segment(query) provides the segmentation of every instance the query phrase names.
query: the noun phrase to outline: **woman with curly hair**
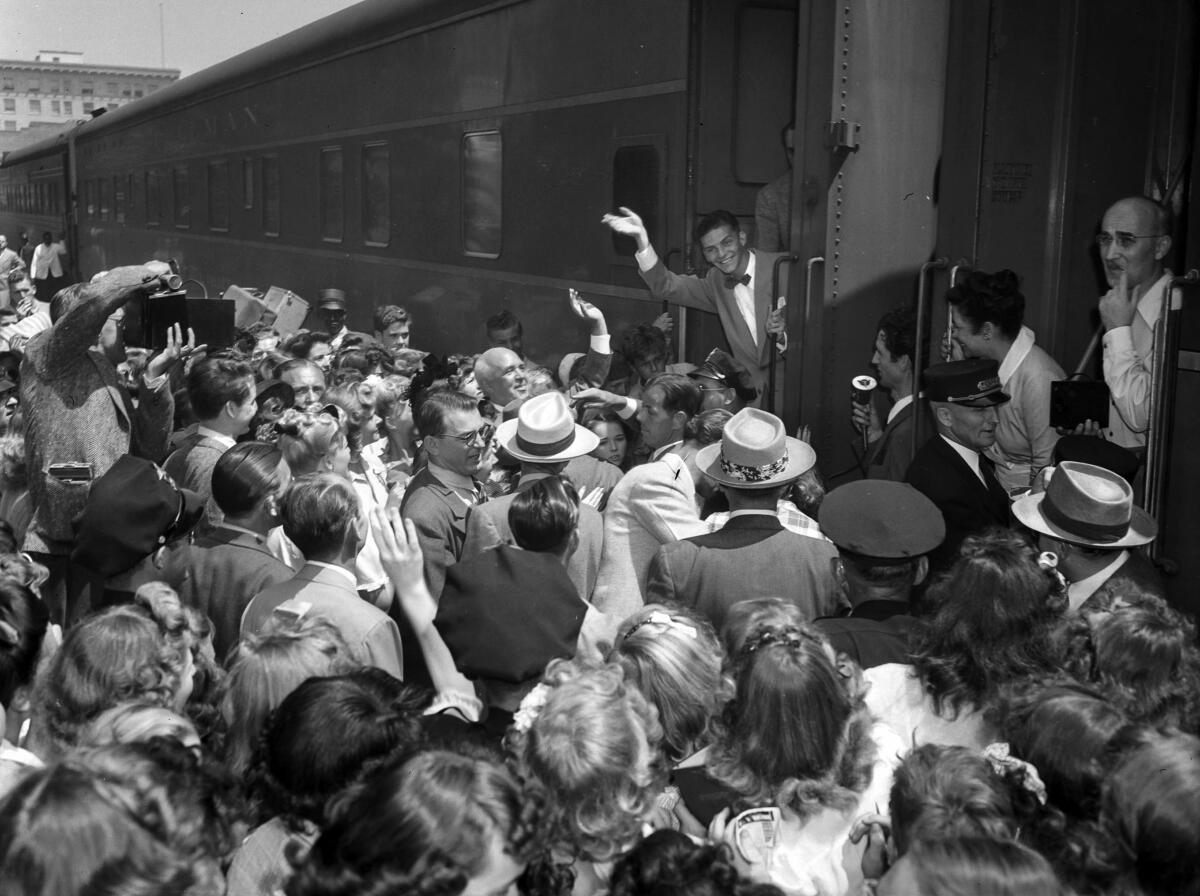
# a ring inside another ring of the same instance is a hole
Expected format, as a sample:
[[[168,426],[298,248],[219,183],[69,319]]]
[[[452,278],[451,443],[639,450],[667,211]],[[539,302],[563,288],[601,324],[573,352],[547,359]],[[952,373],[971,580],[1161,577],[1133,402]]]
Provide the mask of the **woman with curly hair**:
[[[994,446],[986,452],[996,463],[996,476],[1008,491],[1029,489],[1038,471],[1050,464],[1058,435],[1050,424],[1051,382],[1066,379],[1064,371],[1054,359],[1035,343],[1035,333],[1023,324],[1025,305],[1018,276],[1010,269],[991,274],[977,271],[969,273],[963,282],[952,287],[947,294],[950,311],[951,337],[964,358],[985,358],[998,362],[1001,385],[1012,400],[997,407],[998,421]]]
[[[1062,584],[1051,569],[1040,566],[1037,552],[1019,535],[1005,529],[966,538],[952,567],[932,584],[922,600],[928,611],[913,635],[913,665],[892,663],[866,669],[863,676],[868,685],[866,698],[869,708],[908,744],[939,743],[981,748],[998,739],[982,713],[1003,686],[1026,678],[1043,679],[1057,670],[1058,657],[1052,643],[1052,630],[1065,605]]]
[[[281,617],[270,621],[262,633],[243,640],[231,655],[229,672],[224,682],[220,706],[225,725],[224,760],[230,771],[238,778],[243,778],[248,770],[264,726],[271,712],[307,678],[343,674],[358,666],[337,629],[323,619],[309,618],[295,622]]]
[[[884,726],[874,723],[853,680],[840,671],[828,641],[816,630],[804,624],[765,622],[750,629],[729,661],[737,689],[716,723],[714,740],[705,761],[708,777],[724,788],[727,808],[714,819],[709,833],[730,843],[750,864],[754,879],[771,882],[784,889],[831,896],[854,892],[861,881],[861,848],[847,844],[854,819],[886,802],[902,743]],[[739,835],[739,813],[748,810],[770,811],[778,807],[774,848],[747,852]]]
[[[974,837],[920,841],[898,861],[880,882],[876,891],[879,896],[965,896],[1069,896],[1068,891],[1060,884],[1046,860],[1032,850],[1010,840]]]
[[[325,807],[331,798],[369,774],[384,761],[401,761],[416,750],[423,740],[420,718],[430,695],[407,686],[380,669],[367,668],[341,676],[309,679],[286,697],[272,715],[264,731],[256,762],[250,773],[251,794],[260,807],[261,824],[251,832],[233,856],[228,875],[227,896],[249,896],[277,892],[291,872],[290,858],[299,862],[327,821]]]
[[[538,842],[537,803],[528,799],[511,773],[496,761],[431,750],[400,764],[388,764],[337,799],[331,809],[329,822],[286,887],[287,896],[381,896],[394,893],[428,896],[517,896],[517,882]]]
[[[773,885],[756,883],[740,875],[726,848],[713,844],[698,844],[682,833],[674,830],[659,830],[650,835],[615,864],[609,894],[613,896],[783,896],[783,892]]]
[[[192,692],[195,663],[193,648],[198,644],[184,608],[171,588],[139,590],[133,604],[112,607],[86,618],[70,629],[39,681],[34,707],[34,751],[46,759],[62,754],[75,745],[83,728],[103,711],[117,704],[134,700],[182,710]]]
[[[1196,630],[1191,621],[1155,594],[1126,581],[1088,606],[1088,611],[1066,617],[1057,628],[1056,641],[1063,654],[1063,668],[1081,681],[1097,687],[1134,722],[1160,726],[1172,726],[1193,734],[1200,730],[1200,651],[1196,646]]]
[[[662,746],[662,730],[653,707],[617,663],[598,664],[578,658],[550,662],[539,685],[523,701],[505,741],[525,782],[545,799],[551,846],[558,861],[571,864],[576,878],[574,893],[579,896],[604,890],[613,859],[638,842],[666,781]]]
[[[310,473],[327,472],[345,476],[351,459],[351,452],[343,422],[342,411],[335,406],[327,406],[318,411],[286,410],[275,425],[278,436],[278,445],[293,475],[298,476]]]

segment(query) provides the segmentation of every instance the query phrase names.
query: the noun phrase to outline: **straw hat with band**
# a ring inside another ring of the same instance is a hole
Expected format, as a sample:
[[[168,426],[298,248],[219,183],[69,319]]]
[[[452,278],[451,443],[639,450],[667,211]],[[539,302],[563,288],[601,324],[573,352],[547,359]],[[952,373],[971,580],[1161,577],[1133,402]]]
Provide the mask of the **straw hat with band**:
[[[554,391],[526,399],[520,406],[515,418],[503,421],[497,429],[497,439],[500,445],[517,460],[534,463],[551,463],[568,460],[588,454],[597,447],[599,440],[595,434],[575,422],[565,396],[561,392]]]
[[[816,454],[808,444],[787,435],[782,421],[773,415],[755,408],[745,408],[730,419],[724,427],[722,439],[719,443],[703,447],[697,452],[696,463],[700,471],[719,484],[745,489],[766,489],[794,481],[815,465]]]
[[[1115,549],[1138,546],[1153,541],[1157,534],[1157,524],[1149,514],[1134,505],[1132,488],[1125,479],[1102,467],[1078,462],[1065,461],[1054,468],[1047,468],[1048,480],[1045,492],[1020,497],[1013,505],[1013,513],[1022,524],[1037,532],[1072,543],[1096,548]]]

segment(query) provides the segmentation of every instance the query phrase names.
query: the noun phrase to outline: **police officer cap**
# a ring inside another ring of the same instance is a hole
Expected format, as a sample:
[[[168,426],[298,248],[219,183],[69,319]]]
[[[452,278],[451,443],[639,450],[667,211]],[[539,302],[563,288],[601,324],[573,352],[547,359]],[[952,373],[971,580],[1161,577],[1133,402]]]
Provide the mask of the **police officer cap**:
[[[848,483],[830,492],[821,503],[819,521],[822,532],[841,549],[855,554],[882,559],[900,559],[921,557],[940,545],[945,537],[945,523],[941,511],[924,495],[908,484],[884,480],[861,480]]]

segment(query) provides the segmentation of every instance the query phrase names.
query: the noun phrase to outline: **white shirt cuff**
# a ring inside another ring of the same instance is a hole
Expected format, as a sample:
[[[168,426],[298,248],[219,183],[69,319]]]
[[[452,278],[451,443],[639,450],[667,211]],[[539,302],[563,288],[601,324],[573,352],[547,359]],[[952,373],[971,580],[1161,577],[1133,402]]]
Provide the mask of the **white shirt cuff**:
[[[1105,349],[1122,354],[1135,352],[1132,341],[1132,330],[1130,326],[1115,327],[1105,334],[1103,342]]]
[[[625,407],[617,410],[617,415],[623,420],[631,419],[638,412],[639,406],[638,400],[627,396],[625,399]]]
[[[635,257],[638,263],[640,270],[644,272],[650,270],[657,264],[659,259],[653,246],[651,245],[644,250],[640,250],[635,253]]]
[[[612,353],[610,335],[608,334],[590,335],[589,347],[592,351],[598,354],[605,355]]]

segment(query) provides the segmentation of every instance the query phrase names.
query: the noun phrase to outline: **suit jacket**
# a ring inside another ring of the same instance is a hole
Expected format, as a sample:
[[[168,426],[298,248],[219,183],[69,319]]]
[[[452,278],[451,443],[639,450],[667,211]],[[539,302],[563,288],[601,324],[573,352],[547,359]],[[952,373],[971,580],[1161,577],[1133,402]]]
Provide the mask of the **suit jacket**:
[[[152,388],[141,382],[137,407],[133,405],[112,363],[101,352],[91,350],[107,317],[124,304],[141,283],[131,284],[130,275],[116,270],[109,277],[83,287],[83,295],[78,303],[52,326],[29,341],[21,367],[21,403],[27,415],[26,454],[34,512],[23,546],[27,550],[56,554],[69,554],[74,536],[71,523],[85,506],[89,482],[63,482],[47,475],[48,466],[66,462],[90,464],[93,479],[100,477],[124,454],[132,454],[160,463],[166,453],[173,412],[173,400],[166,377]]]
[[[990,485],[985,486],[963,458],[939,435],[934,435],[920,448],[906,474],[906,481],[927,496],[941,511],[945,520],[946,536],[941,546],[929,555],[931,568],[943,570],[953,563],[963,539],[993,526],[1008,527],[1010,523],[1010,504],[1006,493],[993,476]]]
[[[771,286],[774,263],[780,254],[754,251],[755,271],[751,284],[754,294],[757,344],[738,308],[734,292],[724,285],[724,274],[713,266],[704,277],[673,274],[659,259],[649,271],[640,271],[642,278],[656,299],[717,313],[734,359],[750,372],[757,386],[762,389],[768,378],[770,336],[765,331],[766,319],[777,297],[772,295]],[[781,268],[778,295],[786,295],[788,267]]]
[[[196,492],[206,500],[205,520],[208,526],[216,526],[223,518],[223,514],[212,498],[212,473],[216,464],[228,448],[210,437],[194,432],[184,438],[176,449],[167,458],[163,465],[164,470],[181,486]]]
[[[624,476],[610,495],[604,514],[604,543],[599,574],[591,599],[597,609],[619,622],[642,606],[650,562],[660,546],[668,542],[703,533],[707,529],[696,509],[694,483],[684,461],[675,454],[667,454],[661,459],[635,467]]]
[[[178,590],[182,601],[208,616],[214,627],[213,639],[216,655],[220,661],[238,641],[241,618],[246,606],[254,596],[267,588],[291,579],[295,572],[273,556],[264,537],[218,525],[206,534],[198,535],[191,546],[188,578]]]
[[[242,617],[240,631],[242,637],[260,632],[277,607],[286,605],[297,610],[303,603],[311,604],[305,617],[321,617],[338,629],[355,660],[365,665],[378,667],[400,679],[403,674],[402,650],[399,631],[395,623],[387,614],[360,598],[352,584],[333,570],[309,562],[290,579],[263,590],[249,602]]]
[[[466,524],[466,533],[459,562],[466,562],[495,547],[515,544],[508,521],[508,512],[519,493],[528,489],[537,482],[554,474],[530,472],[522,476],[514,493],[495,499],[469,509]],[[578,595],[586,600],[590,599],[598,575],[603,546],[604,528],[602,515],[590,505],[580,505],[577,529],[580,546],[567,562],[566,572]]]
[[[867,478],[903,482],[909,466],[914,456],[912,448],[912,432],[914,425],[914,402],[907,405],[886,425],[880,438],[870,445],[865,462],[867,469]],[[926,439],[935,433],[932,423],[927,421],[923,431]]]
[[[423,553],[426,579],[431,595],[437,600],[443,587],[446,567],[459,560],[466,534],[466,520],[469,507],[453,490],[439,481],[428,464],[409,481],[400,509],[401,515],[414,523]]]
[[[739,602],[756,598],[779,597],[798,606],[809,620],[837,610],[832,562],[838,556],[836,547],[828,542],[800,535],[785,529],[773,513],[732,517],[720,531],[661,546],[650,564],[646,594],[648,602],[677,602],[707,616],[719,632],[729,609]]]

